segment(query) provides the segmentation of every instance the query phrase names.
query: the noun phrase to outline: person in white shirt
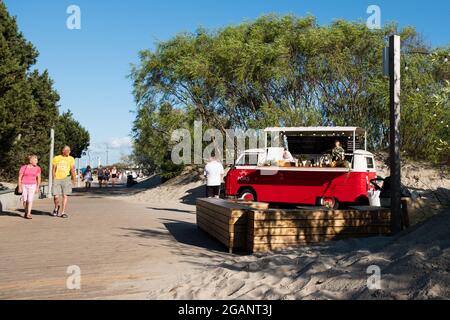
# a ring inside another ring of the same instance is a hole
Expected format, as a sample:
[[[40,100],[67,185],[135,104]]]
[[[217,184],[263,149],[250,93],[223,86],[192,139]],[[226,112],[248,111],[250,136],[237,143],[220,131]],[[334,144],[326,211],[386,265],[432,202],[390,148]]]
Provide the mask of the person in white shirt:
[[[283,160],[288,161],[294,162],[294,158],[290,152],[286,147],[284,150],[283,156]]]
[[[224,169],[222,164],[213,156],[205,167],[204,174],[206,178],[207,182],[206,195],[209,198],[219,198],[220,194],[220,189],[222,181],[224,174]]]

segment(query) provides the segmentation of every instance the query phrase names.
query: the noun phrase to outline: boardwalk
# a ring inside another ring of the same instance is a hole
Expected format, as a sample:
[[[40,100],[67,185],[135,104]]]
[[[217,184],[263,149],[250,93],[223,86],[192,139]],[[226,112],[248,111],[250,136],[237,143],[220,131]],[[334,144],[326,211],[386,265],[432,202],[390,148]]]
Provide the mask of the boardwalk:
[[[197,230],[195,223],[194,206],[184,205],[181,210],[179,203],[173,211],[168,203],[166,207],[155,207],[150,204],[135,203],[121,199],[105,198],[105,191],[97,191],[92,193],[78,193],[70,199],[70,219],[55,218],[48,216],[51,206],[51,200],[42,200],[35,205],[38,211],[31,222],[23,219],[20,212],[8,212],[0,217],[0,299],[113,299],[117,298],[146,299],[151,290],[162,288],[181,279],[185,275],[196,273],[222,255],[222,248],[209,238]],[[81,290],[68,290],[66,286],[68,267],[74,265],[81,267]],[[119,194],[126,189],[115,189]]]

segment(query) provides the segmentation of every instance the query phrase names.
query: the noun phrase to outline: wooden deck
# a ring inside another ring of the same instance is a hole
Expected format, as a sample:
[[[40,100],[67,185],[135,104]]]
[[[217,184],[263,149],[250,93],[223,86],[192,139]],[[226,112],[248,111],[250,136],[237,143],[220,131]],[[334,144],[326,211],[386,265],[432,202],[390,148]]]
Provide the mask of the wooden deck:
[[[77,194],[70,198],[69,209],[70,219],[52,218],[47,214],[53,208],[50,200],[39,201],[36,205],[38,212],[30,222],[20,216],[24,213],[8,210],[0,215],[0,299],[89,299],[132,298],[145,299],[153,289],[175,282],[184,274],[194,272],[211,261],[207,255],[213,256],[213,249],[221,247],[207,236],[197,232],[195,221],[195,206],[189,205],[174,207],[178,204],[166,204],[161,208],[154,208],[150,205],[105,198],[103,194]],[[66,283],[68,277],[67,268],[75,264],[81,268],[81,290],[68,290]]]

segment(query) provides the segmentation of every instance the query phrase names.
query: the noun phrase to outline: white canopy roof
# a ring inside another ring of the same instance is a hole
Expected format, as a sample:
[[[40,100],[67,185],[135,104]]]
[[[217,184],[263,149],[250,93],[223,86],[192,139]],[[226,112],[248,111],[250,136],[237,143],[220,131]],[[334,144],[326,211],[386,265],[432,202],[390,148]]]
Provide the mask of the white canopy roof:
[[[263,131],[268,132],[274,132],[297,133],[340,133],[338,134],[347,133],[355,133],[359,135],[365,135],[365,130],[361,128],[357,127],[273,127],[271,128],[267,128]]]

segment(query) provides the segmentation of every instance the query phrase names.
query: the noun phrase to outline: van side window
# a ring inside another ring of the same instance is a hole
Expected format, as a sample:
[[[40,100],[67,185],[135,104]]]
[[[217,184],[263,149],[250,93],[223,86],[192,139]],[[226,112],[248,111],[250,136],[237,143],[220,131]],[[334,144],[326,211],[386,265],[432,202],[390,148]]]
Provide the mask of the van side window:
[[[240,158],[237,164],[239,166],[257,166],[258,164],[258,154],[245,154],[244,156]]]
[[[373,169],[375,168],[374,161],[372,157],[366,157],[367,163],[367,169]]]

